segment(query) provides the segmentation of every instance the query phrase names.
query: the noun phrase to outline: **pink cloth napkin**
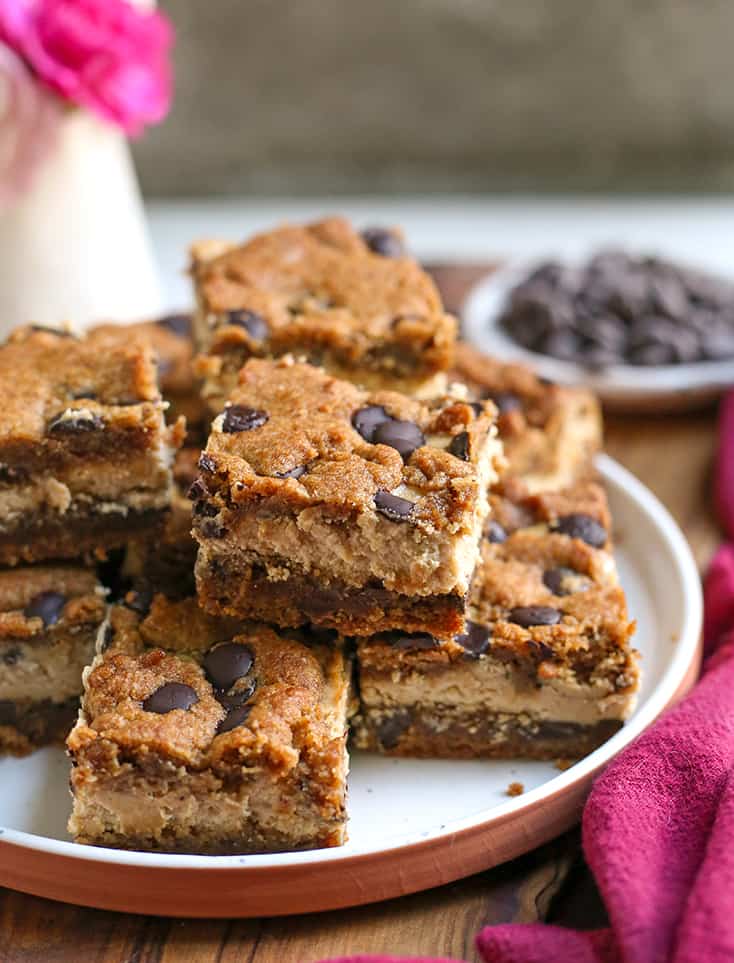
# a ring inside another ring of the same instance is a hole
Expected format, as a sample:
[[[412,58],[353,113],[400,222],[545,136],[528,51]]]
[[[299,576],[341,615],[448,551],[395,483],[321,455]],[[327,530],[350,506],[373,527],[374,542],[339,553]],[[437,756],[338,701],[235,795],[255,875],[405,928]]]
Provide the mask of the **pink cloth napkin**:
[[[486,963],[732,963],[734,959],[734,391],[722,402],[715,486],[715,505],[729,541],[718,550],[705,581],[705,624],[706,660],[703,677],[689,696],[642,735],[609,766],[592,790],[583,814],[583,849],[604,900],[610,922],[609,929],[583,932],[540,924],[508,924],[484,928],[477,937],[477,945]],[[408,958],[354,956],[331,963],[407,963]],[[410,963],[455,963],[424,958],[410,958]]]

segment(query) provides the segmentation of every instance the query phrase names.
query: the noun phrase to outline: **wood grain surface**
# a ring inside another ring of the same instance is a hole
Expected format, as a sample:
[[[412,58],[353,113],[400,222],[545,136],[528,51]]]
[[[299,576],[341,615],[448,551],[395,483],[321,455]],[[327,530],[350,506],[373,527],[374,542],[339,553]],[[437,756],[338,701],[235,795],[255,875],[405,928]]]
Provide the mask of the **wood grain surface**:
[[[597,926],[604,916],[590,878],[579,856],[578,833],[574,832],[510,864],[437,889],[371,906],[316,915],[245,921],[207,921],[145,918],[76,908],[0,889],[0,962],[5,963],[239,963],[307,963],[324,958],[358,953],[425,954],[477,962],[473,936],[484,925],[501,921],[551,918],[580,925]],[[618,417],[607,419],[606,450],[648,485],[669,508],[687,535],[700,567],[706,566],[720,536],[707,503],[715,433],[715,411],[711,409],[694,414],[669,417]],[[443,267],[437,274],[455,307],[460,296],[455,274]],[[473,266],[463,277],[474,280],[478,270]]]

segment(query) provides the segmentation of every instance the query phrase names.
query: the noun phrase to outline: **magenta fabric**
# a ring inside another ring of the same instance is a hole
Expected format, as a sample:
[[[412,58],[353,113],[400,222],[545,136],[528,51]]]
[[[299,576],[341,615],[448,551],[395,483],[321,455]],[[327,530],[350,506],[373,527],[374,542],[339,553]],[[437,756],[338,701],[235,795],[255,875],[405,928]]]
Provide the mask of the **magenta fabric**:
[[[476,940],[485,963],[732,963],[734,959],[734,541],[719,548],[705,581],[705,621],[706,659],[703,676],[691,694],[644,733],[613,762],[596,782],[585,808],[582,825],[584,852],[603,898],[610,921],[609,929],[581,932],[540,924],[508,924],[484,928]],[[734,396],[733,392],[722,402],[715,488],[716,507],[728,536],[734,540]],[[338,963],[393,963],[396,957],[345,957]]]

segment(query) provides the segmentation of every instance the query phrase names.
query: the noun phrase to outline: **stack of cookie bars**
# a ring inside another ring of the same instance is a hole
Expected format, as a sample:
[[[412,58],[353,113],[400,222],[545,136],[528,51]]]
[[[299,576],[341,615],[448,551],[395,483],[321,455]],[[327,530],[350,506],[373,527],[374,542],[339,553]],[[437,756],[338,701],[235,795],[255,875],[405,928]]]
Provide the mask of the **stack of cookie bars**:
[[[79,341],[49,331],[19,331],[0,351],[0,371],[28,390],[2,424],[2,486],[7,497],[1,557],[6,564],[82,556],[87,561],[9,569],[0,596],[19,656],[3,659],[8,693],[28,676],[33,704],[56,699],[61,677],[65,704],[72,708],[96,630],[96,653],[86,669],[78,721],[68,738],[74,800],[70,830],[79,842],[139,849],[216,853],[288,850],[338,845],[346,838],[347,735],[356,748],[403,756],[574,758],[593,749],[621,725],[633,704],[638,678],[630,623],[611,552],[609,512],[591,463],[601,437],[599,409],[590,394],[543,383],[526,369],[500,364],[461,344],[432,281],[405,251],[398,231],[357,231],[336,218],[303,227],[285,226],[237,246],[211,241],[194,246],[191,270],[197,297],[191,342],[185,317],[126,327],[101,326]],[[73,665],[65,648],[77,611],[86,617],[84,642]],[[89,562],[122,547],[119,571],[107,560],[100,576],[112,590],[106,599]],[[17,698],[5,748],[26,749]],[[53,555],[16,549],[34,530]],[[57,595],[66,599],[61,618],[51,623],[43,614]],[[44,646],[20,645],[17,637],[37,629]],[[171,417],[166,428],[153,358]],[[123,358],[135,359],[136,379],[123,375]],[[59,733],[49,728],[29,738],[36,745]],[[190,421],[184,438],[178,412]]]

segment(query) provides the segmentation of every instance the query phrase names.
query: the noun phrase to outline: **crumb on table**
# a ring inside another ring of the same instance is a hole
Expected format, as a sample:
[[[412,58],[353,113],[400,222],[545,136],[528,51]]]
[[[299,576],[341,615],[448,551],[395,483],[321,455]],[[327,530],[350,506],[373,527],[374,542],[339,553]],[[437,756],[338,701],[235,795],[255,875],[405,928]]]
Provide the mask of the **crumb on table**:
[[[515,797],[520,795],[524,793],[525,789],[524,784],[520,782],[514,781],[507,786],[506,794],[511,797]]]

